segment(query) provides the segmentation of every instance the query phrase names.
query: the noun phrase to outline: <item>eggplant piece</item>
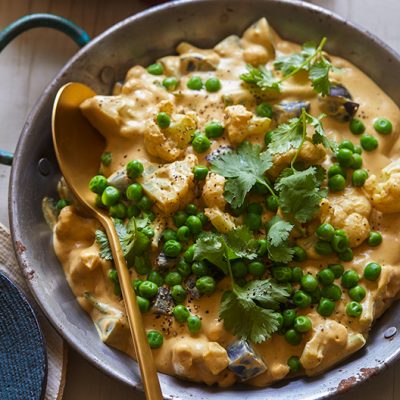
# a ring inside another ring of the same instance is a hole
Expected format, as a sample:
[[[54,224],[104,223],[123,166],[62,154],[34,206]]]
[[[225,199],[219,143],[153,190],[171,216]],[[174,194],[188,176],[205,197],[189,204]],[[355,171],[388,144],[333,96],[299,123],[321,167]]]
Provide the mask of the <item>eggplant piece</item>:
[[[229,146],[220,146],[215,150],[210,153],[206,156],[206,160],[209,162],[211,162],[213,161],[222,155],[229,152],[233,150],[233,147]]]
[[[180,70],[182,74],[186,74],[192,72],[199,71],[203,72],[208,71],[215,71],[219,63],[219,58],[216,54],[214,55],[206,55],[199,53],[189,52],[191,53],[182,54],[180,57]]]
[[[230,370],[238,376],[240,381],[245,381],[254,377],[264,372],[267,368],[264,362],[261,357],[257,354],[253,348],[247,341],[243,340],[238,340],[230,344],[226,350],[230,361],[228,367],[229,371]]]
[[[170,258],[166,256],[162,251],[156,258],[156,263],[159,272],[164,273],[168,272],[176,263],[177,262],[176,258]]]
[[[273,118],[278,125],[287,122],[289,119],[301,116],[303,107],[308,113],[310,109],[310,102],[306,101],[294,101],[292,102],[283,102],[273,106]]]
[[[126,170],[127,169],[123,168],[118,170],[108,177],[107,181],[109,185],[113,186],[119,190],[123,192],[125,192],[128,186],[130,185],[131,181],[129,177],[127,175]]]
[[[163,315],[170,315],[174,306],[174,302],[169,289],[165,287],[160,287],[156,296],[155,301],[152,307],[152,311],[154,314]]]
[[[200,297],[200,293],[196,287],[196,278],[192,277],[189,277],[186,281],[185,287],[190,297],[194,299],[199,299]]]
[[[356,113],[359,107],[358,103],[351,101],[353,100],[352,96],[348,90],[343,86],[339,84],[335,84],[331,86],[330,91],[328,96],[319,96],[319,100],[321,109],[324,113],[342,122],[348,121],[352,119]]]

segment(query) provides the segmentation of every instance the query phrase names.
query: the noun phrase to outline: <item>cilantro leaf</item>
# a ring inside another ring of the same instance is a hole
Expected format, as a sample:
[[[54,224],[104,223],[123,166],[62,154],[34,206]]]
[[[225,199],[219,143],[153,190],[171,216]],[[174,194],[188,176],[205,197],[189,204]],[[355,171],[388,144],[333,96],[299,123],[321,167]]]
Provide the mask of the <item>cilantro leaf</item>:
[[[293,53],[293,54],[278,57],[274,62],[274,66],[276,70],[278,70],[282,72],[284,76],[286,76],[298,69],[301,69],[304,62],[304,58],[302,54],[297,53]]]
[[[277,217],[271,227],[269,228],[266,239],[267,239],[267,246],[269,257],[272,261],[278,262],[282,262],[286,263],[291,261],[293,257],[293,249],[289,247],[289,235],[293,228],[292,224]]]
[[[225,236],[225,241],[227,245],[238,258],[246,258],[251,260],[257,257],[257,251],[256,253],[257,246],[257,242],[248,227],[243,225],[229,232]]]
[[[275,188],[279,193],[279,205],[284,214],[294,218],[300,223],[304,223],[311,220],[315,215],[319,209],[320,203],[323,197],[321,193],[320,186],[321,183],[315,167],[310,167],[303,171],[294,173],[293,175],[287,176],[282,178],[276,183]]]
[[[284,153],[288,151],[293,148],[297,148],[301,145],[302,141],[303,133],[303,123],[301,118],[292,118],[286,123],[281,124],[271,132],[271,141],[268,147],[269,152],[273,154]]]
[[[135,219],[131,218],[125,226],[118,218],[113,220],[114,224],[121,246],[124,256],[126,257],[132,249],[134,245],[136,237],[136,228]],[[113,258],[108,238],[105,232],[100,230],[96,230],[95,235],[96,241],[99,246],[99,253],[101,258],[111,261]]]
[[[327,115],[323,114],[320,115],[316,118],[309,114],[307,116],[307,122],[313,126],[314,130],[314,134],[312,138],[313,144],[323,144],[324,148],[329,148],[335,154],[337,150],[337,145],[335,141],[331,140],[327,137],[321,121]]]
[[[279,80],[275,77],[271,71],[262,66],[256,68],[250,65],[247,65],[248,72],[240,75],[240,79],[249,84],[255,85],[259,87],[263,91],[270,91],[278,93],[281,91]]]
[[[329,77],[329,73],[332,68],[332,64],[324,58],[322,57],[310,67],[309,73],[309,77],[311,81],[313,89],[317,92],[324,96],[329,95],[331,84]]]
[[[255,343],[260,343],[270,338],[272,334],[279,329],[279,314],[273,310],[260,307],[256,302],[257,298],[261,298],[263,296],[268,297],[270,302],[274,304],[278,303],[282,300],[286,301],[287,297],[289,297],[289,293],[282,288],[280,290],[268,291],[268,289],[279,285],[270,281],[251,281],[242,288],[236,285],[233,286],[233,290],[224,293],[221,303],[219,314],[224,323],[225,328],[235,335],[242,339],[249,340]]]
[[[272,156],[266,151],[260,153],[260,146],[252,144],[248,142],[243,142],[236,151],[231,151],[221,154],[211,161],[212,171],[227,178],[224,195],[226,200],[235,208],[240,207],[243,203],[246,195],[252,188],[256,182],[267,185],[264,179],[264,172],[272,166]]]

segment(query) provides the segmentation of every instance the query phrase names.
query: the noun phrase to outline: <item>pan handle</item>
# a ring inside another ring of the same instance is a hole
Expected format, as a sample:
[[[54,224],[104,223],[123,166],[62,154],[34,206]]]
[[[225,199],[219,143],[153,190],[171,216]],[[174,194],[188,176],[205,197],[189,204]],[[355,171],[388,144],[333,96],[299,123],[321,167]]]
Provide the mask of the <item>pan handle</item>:
[[[55,29],[64,33],[71,37],[81,48],[90,41],[89,35],[81,28],[71,21],[65,18],[56,15],[43,13],[33,14],[27,15],[15,21],[9,25],[0,32],[0,52],[15,38],[22,33],[30,29],[35,28],[43,27]],[[7,165],[12,165],[13,153],[6,151],[0,149],[0,164]]]

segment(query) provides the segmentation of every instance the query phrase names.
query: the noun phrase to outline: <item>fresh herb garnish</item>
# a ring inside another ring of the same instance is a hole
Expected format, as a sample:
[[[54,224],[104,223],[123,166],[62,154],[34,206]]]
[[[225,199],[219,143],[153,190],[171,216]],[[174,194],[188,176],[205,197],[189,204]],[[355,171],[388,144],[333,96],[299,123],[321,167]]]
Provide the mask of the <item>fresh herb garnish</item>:
[[[221,301],[219,314],[224,323],[225,328],[242,339],[248,339],[256,343],[260,343],[268,339],[279,327],[279,315],[275,310],[279,309],[279,304],[287,301],[289,293],[286,287],[271,280],[259,280],[251,281],[242,288],[235,283],[232,273],[230,261],[237,258],[243,258],[252,259],[256,257],[255,242],[249,230],[243,226],[230,232],[225,235],[219,234],[205,235],[196,240],[194,260],[202,260],[206,259],[221,269],[231,280],[231,290],[224,293]]]
[[[281,219],[280,217],[276,216],[270,222],[268,232],[266,237],[267,241],[267,246],[269,258],[273,261],[278,262],[282,262],[286,263],[291,261],[293,257],[293,249],[289,245],[289,236],[294,226],[290,223]]]
[[[248,72],[240,75],[240,78],[245,82],[249,84],[255,85],[263,91],[268,91],[278,93],[281,91],[280,85],[280,81],[278,78],[274,77],[272,71],[269,70],[262,66],[257,68],[250,65],[247,65]]]
[[[257,183],[265,187],[275,196],[273,191],[264,178],[264,174],[272,165],[272,158],[268,151],[260,152],[260,146],[252,144],[248,142],[244,142],[234,151],[229,151],[222,154],[211,161],[212,167],[212,171],[226,178],[224,197],[233,208],[239,208],[243,203],[246,195],[253,187]]]

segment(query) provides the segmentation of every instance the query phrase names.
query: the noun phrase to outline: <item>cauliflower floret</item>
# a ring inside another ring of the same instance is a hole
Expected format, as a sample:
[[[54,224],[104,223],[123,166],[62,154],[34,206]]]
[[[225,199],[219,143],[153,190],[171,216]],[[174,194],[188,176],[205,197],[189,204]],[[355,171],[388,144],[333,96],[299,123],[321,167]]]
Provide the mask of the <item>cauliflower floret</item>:
[[[220,175],[214,173],[210,173],[207,178],[205,183],[203,187],[202,197],[207,207],[216,207],[223,211],[225,207],[226,203],[224,196],[224,192],[225,178]]]
[[[184,114],[173,114],[173,104],[170,102],[165,102],[160,105],[159,112],[167,112],[171,117],[171,125],[167,128],[161,129],[154,120],[148,120],[146,124],[146,130],[144,136],[144,144],[148,153],[169,162],[174,161],[183,155],[197,126],[197,121],[194,115],[190,113]]]
[[[326,222],[331,224],[337,229],[343,229],[349,237],[350,247],[356,247],[362,243],[368,236],[370,231],[370,225],[368,219],[371,212],[371,205],[360,189],[348,187],[344,192],[336,194],[330,194],[328,199],[323,199],[321,203],[320,216],[321,222]]]
[[[170,214],[175,212],[185,204],[192,200],[194,194],[193,189],[194,176],[193,175],[193,168],[198,162],[197,157],[193,155],[188,155],[184,160],[175,162],[161,166],[157,165],[150,165],[146,168],[140,181],[147,196],[155,202],[159,209],[165,213]]]
[[[257,66],[261,64],[265,64],[268,62],[270,55],[267,49],[261,45],[257,44],[253,44],[246,47],[243,53],[243,57],[245,62],[250,64],[254,66]]]
[[[324,160],[326,156],[326,152],[325,148],[321,145],[315,145],[308,141],[305,141],[303,145],[297,158],[297,160],[302,161],[309,165],[316,164],[321,164]],[[282,169],[286,168],[291,162],[297,150],[298,149],[292,149],[287,152],[280,154],[276,154],[274,157],[273,164],[272,168],[268,171],[272,176],[276,177],[280,173]]]
[[[236,227],[234,219],[230,214],[222,212],[219,208],[214,207],[212,208],[205,208],[204,211],[205,214],[210,221],[212,225],[216,228],[218,232],[226,233],[232,230]]]
[[[373,175],[370,176],[365,183],[364,188],[366,192],[367,192],[374,207],[383,213],[395,213],[400,212],[400,161],[395,161],[386,166],[383,170],[380,177]]]
[[[247,48],[251,46],[258,45],[264,48],[266,52],[266,56],[262,57],[265,58],[268,60],[273,57],[275,53],[274,44],[275,39],[274,37],[274,33],[270,27],[266,19],[262,18],[249,27],[244,33],[242,38],[242,42],[245,48]],[[264,63],[267,61],[262,61]]]
[[[234,144],[238,144],[244,141],[247,137],[251,135],[264,134],[268,129],[272,119],[256,117],[242,105],[233,105],[225,108],[225,118],[226,122],[225,127],[227,133],[230,141]]]

